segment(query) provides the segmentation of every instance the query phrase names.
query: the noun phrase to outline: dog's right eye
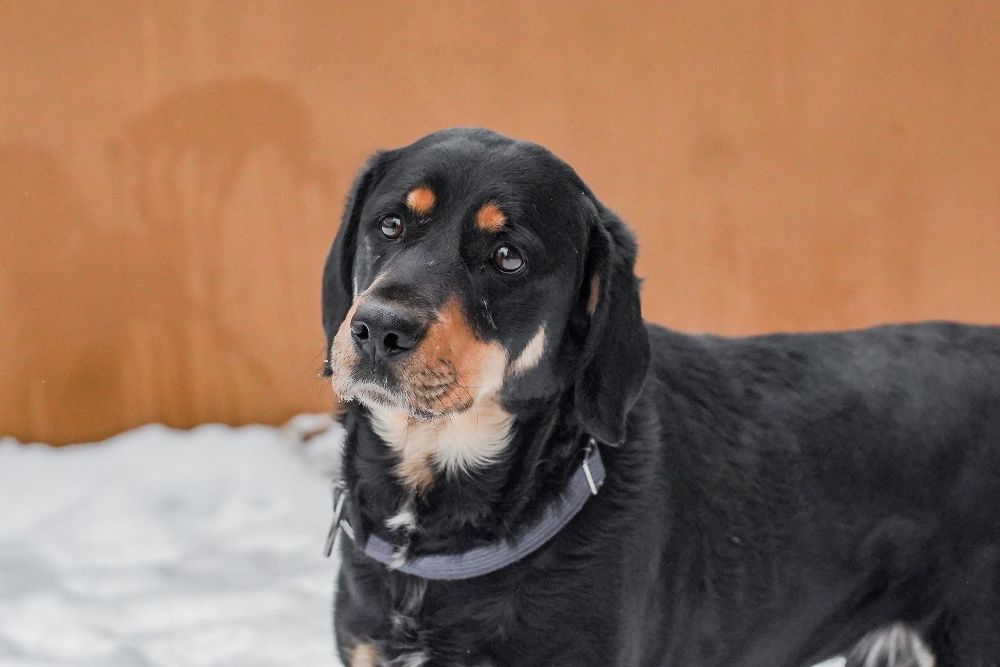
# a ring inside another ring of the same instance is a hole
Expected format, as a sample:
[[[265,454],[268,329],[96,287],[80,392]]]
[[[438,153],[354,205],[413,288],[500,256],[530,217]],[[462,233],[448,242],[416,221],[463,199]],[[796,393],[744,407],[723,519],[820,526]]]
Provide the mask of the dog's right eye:
[[[397,239],[402,234],[403,228],[402,220],[396,216],[384,216],[380,222],[380,229],[383,236],[388,239],[391,240]]]
[[[496,249],[493,256],[493,261],[496,268],[503,273],[508,274],[518,273],[524,267],[524,260],[519,250],[512,246],[504,245]]]

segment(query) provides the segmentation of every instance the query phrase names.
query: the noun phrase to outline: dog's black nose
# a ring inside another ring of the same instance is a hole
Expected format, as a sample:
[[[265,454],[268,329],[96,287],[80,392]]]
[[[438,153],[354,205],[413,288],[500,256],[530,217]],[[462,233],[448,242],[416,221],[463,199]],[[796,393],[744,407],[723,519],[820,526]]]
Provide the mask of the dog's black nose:
[[[376,301],[372,300],[363,303],[357,310],[351,321],[351,332],[355,343],[365,356],[387,359],[407,353],[415,347],[423,335],[424,327],[419,320],[406,310]]]

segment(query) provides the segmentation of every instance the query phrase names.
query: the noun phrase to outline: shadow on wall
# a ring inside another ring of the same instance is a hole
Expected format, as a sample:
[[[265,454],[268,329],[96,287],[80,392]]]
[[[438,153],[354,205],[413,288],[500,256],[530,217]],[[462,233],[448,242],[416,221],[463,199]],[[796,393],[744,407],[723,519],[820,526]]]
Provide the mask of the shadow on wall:
[[[0,431],[55,442],[69,442],[102,437],[129,426],[157,419],[184,427],[206,419],[241,421],[240,395],[265,395],[273,375],[244,332],[226,316],[226,271],[239,271],[241,258],[230,243],[235,234],[281,239],[280,219],[271,229],[261,228],[268,218],[228,208],[248,171],[282,172],[281,183],[318,188],[327,204],[330,177],[312,158],[313,134],[303,105],[284,87],[257,79],[210,82],[165,96],[156,106],[129,121],[120,135],[106,141],[116,219],[97,225],[71,177],[46,148],[17,144],[0,145],[0,181],[7,193],[0,197],[0,234],[14,242],[0,269],[0,282],[12,300],[4,309],[13,314],[13,326],[0,335],[6,348],[18,351],[0,361]],[[302,197],[302,192],[276,192],[276,197]]]
[[[7,192],[0,197],[0,233],[14,251],[5,253],[0,277],[12,302],[3,309],[13,318],[1,331],[4,348],[16,352],[1,357],[3,432],[32,432],[65,439],[73,437],[59,425],[65,423],[83,424],[85,431],[119,418],[121,386],[121,370],[116,351],[126,346],[126,314],[104,294],[89,288],[95,282],[114,281],[122,260],[133,253],[121,246],[130,240],[120,236],[110,237],[95,226],[92,216],[83,206],[70,178],[48,151],[31,145],[0,144],[0,181]]]

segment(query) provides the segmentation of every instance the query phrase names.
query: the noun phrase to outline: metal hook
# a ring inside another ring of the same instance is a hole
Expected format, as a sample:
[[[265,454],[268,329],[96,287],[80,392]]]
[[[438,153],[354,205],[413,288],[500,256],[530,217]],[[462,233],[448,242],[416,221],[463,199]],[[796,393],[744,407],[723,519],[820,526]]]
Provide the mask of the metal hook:
[[[346,484],[342,481],[334,484],[333,489],[333,517],[324,548],[324,557],[330,557],[333,551],[342,523],[342,516],[347,495],[347,491]],[[353,537],[353,530],[350,535]]]
[[[597,445],[595,438],[590,438],[585,448],[585,454],[583,464],[583,470],[592,494],[596,496],[598,493],[598,489],[589,466],[589,460]]]

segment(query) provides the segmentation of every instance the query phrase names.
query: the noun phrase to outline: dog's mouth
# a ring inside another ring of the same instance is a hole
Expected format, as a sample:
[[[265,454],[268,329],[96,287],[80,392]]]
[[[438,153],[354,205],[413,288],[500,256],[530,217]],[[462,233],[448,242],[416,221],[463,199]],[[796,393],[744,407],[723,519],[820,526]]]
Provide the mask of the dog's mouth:
[[[417,419],[433,420],[464,411],[472,407],[474,400],[470,391],[459,382],[457,374],[440,369],[422,369],[413,373],[415,377],[396,379],[386,377],[380,378],[370,375],[359,377],[342,377],[355,375],[350,371],[334,369],[334,387],[344,400],[356,400],[371,409],[381,408],[402,411]]]

